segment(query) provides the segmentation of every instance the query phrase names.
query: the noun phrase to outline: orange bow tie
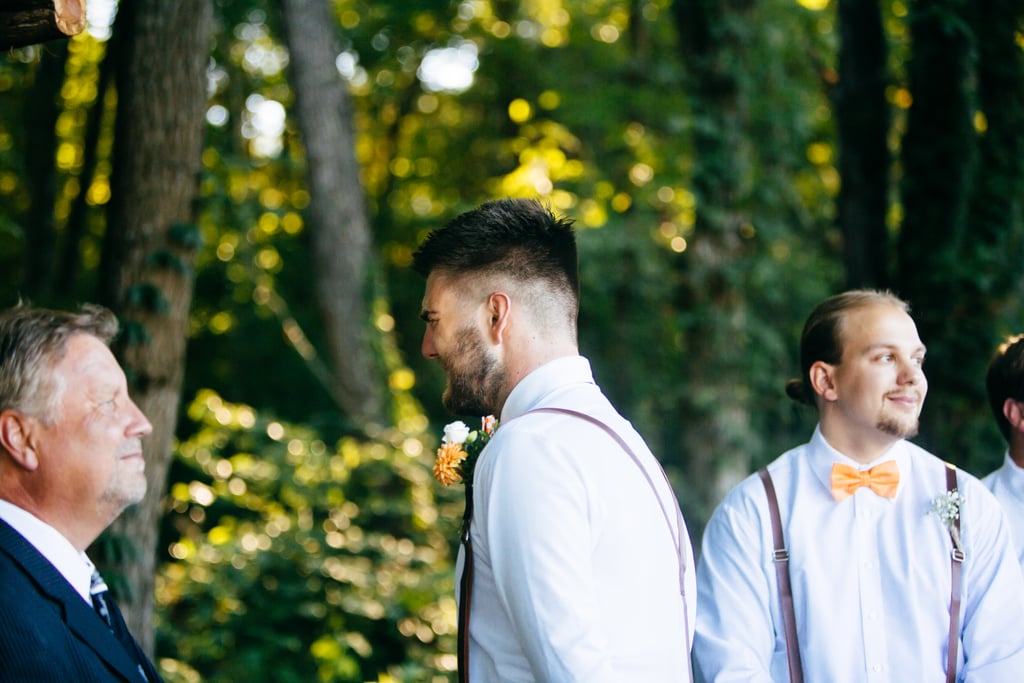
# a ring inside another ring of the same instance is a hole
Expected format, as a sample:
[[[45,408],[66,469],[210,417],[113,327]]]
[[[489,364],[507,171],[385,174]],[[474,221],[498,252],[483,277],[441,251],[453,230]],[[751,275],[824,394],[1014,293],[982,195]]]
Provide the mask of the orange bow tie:
[[[835,500],[840,501],[854,494],[857,489],[862,486],[867,486],[879,496],[890,498],[895,497],[899,480],[898,464],[894,461],[887,461],[867,470],[861,471],[851,466],[839,463],[834,463],[831,474],[831,491]]]

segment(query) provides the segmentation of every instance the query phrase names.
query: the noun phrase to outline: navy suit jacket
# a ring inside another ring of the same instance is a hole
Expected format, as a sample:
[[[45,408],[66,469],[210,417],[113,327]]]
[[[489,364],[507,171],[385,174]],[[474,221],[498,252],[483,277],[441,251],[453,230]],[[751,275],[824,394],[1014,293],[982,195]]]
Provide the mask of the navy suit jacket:
[[[7,523],[0,519],[0,683],[143,683],[138,666],[106,624],[47,559]],[[159,683],[160,679],[151,663],[147,659],[144,665],[151,683]]]

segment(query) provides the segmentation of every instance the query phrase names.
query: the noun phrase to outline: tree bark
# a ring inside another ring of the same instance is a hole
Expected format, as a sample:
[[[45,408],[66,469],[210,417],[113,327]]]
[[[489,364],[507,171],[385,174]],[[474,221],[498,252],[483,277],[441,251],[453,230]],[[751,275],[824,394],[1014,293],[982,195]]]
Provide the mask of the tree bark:
[[[68,50],[66,41],[57,44],[42,54],[22,117],[24,135],[26,172],[28,180],[30,206],[24,218],[26,242],[24,290],[33,300],[43,300],[51,290],[55,275],[57,232],[54,210],[58,181],[55,160],[58,138],[55,131],[56,123],[63,106],[61,91],[64,81]]]
[[[325,0],[282,0],[281,4],[293,78],[297,119],[305,148],[310,199],[306,220],[313,252],[316,295],[326,333],[332,370],[336,376],[335,401],[359,428],[386,421],[380,387],[385,386],[370,341],[370,319],[367,303],[367,277],[370,270],[372,241],[356,155],[350,101],[345,84],[334,65],[340,50],[334,31],[336,23]]]
[[[983,381],[990,359],[1005,333],[1020,333],[1021,328],[1000,329],[994,321],[1020,319],[1021,264],[1024,260],[1024,57],[1016,38],[1024,16],[1024,4],[1019,0],[986,0],[967,4],[966,12],[972,35],[969,43],[972,87],[971,108],[984,118],[971,136],[977,157],[967,198],[967,216],[952,257],[960,266],[955,299],[949,309],[959,313],[941,341],[943,356],[957,361],[933,397],[941,403],[930,407],[928,427],[946,458],[974,471],[985,472],[997,460],[982,457],[987,453],[995,458],[1004,444],[998,441],[985,449],[989,433],[994,433],[991,420],[978,420],[980,414],[987,418],[987,396]],[[937,371],[936,364],[929,362],[928,367]]]
[[[964,427],[976,410],[960,397],[973,396],[975,405],[985,403],[979,394],[984,370],[976,362],[989,351],[979,352],[974,331],[991,324],[982,311],[970,309],[964,297],[964,286],[980,274],[969,271],[959,248],[967,234],[967,212],[971,189],[977,170],[975,133],[972,126],[971,37],[967,29],[965,0],[917,0],[909,5],[908,21],[914,50],[908,66],[910,92],[913,98],[902,147],[902,196],[905,215],[898,242],[899,291],[911,304],[921,338],[928,347],[929,399],[922,414],[921,443],[954,462],[970,452],[973,445]],[[964,354],[957,351],[957,340],[963,336],[971,348]]]
[[[1019,267],[1006,268],[1006,264],[1020,264],[1024,259],[1024,57],[1017,40],[1019,28],[1024,20],[1024,3],[1020,0],[981,0],[971,4],[971,22],[977,54],[976,65],[977,107],[984,117],[984,126],[978,137],[978,172],[985,175],[973,183],[968,208],[968,232],[962,244],[973,273],[986,275],[972,279],[973,286],[968,294],[975,300],[969,306],[979,306],[994,317],[1003,303],[1014,297],[1013,288],[1022,281]]]
[[[73,36],[83,31],[86,24],[86,0],[7,0],[4,8],[0,10],[0,49],[4,50]]]
[[[153,433],[144,440],[148,492],[143,502],[125,512],[111,528],[112,535],[132,545],[133,554],[113,558],[129,589],[121,598],[129,626],[145,649],[152,652],[154,640],[154,584],[158,531],[172,450],[184,371],[187,323],[193,292],[192,266],[199,233],[194,226],[205,122],[206,70],[213,19],[211,0],[136,0],[121,4],[115,31],[122,33],[124,53],[117,66],[118,107],[112,158],[111,197],[102,264],[101,300],[117,312],[124,328],[116,349],[129,378],[132,396],[153,424]]]
[[[858,0],[840,0],[838,4],[840,43],[838,60],[840,79],[834,100],[834,109],[837,126],[841,187],[837,203],[839,227],[843,236],[843,254],[847,284],[851,288],[888,286],[888,237],[886,218],[889,202],[890,159],[888,150],[889,106],[885,96],[887,52],[879,2]]]

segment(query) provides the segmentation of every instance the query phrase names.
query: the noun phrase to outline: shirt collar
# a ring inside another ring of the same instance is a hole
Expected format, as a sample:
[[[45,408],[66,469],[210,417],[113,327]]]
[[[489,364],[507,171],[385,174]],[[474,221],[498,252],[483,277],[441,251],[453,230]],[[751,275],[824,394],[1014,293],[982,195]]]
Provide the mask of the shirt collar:
[[[502,409],[500,422],[504,423],[542,405],[550,404],[553,398],[565,392],[585,384],[594,384],[590,362],[583,356],[567,356],[550,361],[531,371],[511,391]]]
[[[45,557],[81,596],[87,602],[91,603],[90,591],[91,577],[95,567],[84,552],[79,551],[57,530],[25,510],[5,500],[0,500],[0,517],[22,536]]]
[[[1019,467],[1010,456],[1009,451],[1007,451],[1004,458],[1004,464],[998,475],[1006,489],[1015,497],[1024,500],[1024,468]]]
[[[895,460],[900,472],[900,482],[897,489],[897,497],[904,487],[904,483],[910,474],[912,460],[908,446],[908,442],[901,440],[897,441],[872,463],[862,464],[838,451],[829,444],[821,433],[820,424],[816,427],[808,447],[807,454],[812,470],[831,497],[831,471],[834,463],[839,462],[861,470],[866,470],[884,462]]]

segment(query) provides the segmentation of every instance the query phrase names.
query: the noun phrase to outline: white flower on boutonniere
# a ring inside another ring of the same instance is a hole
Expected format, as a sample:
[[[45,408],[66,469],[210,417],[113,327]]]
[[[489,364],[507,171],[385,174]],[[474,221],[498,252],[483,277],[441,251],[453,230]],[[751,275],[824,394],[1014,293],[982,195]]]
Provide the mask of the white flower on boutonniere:
[[[448,443],[461,444],[465,442],[470,433],[469,427],[463,421],[455,421],[444,426],[444,435],[442,439],[442,443]]]
[[[957,489],[942,494],[934,498],[931,502],[930,514],[935,514],[948,529],[957,550],[963,553],[959,532],[956,523],[960,515],[960,510],[966,499]]]
[[[433,470],[436,479],[442,484],[446,486],[463,481],[471,482],[473,469],[477,458],[497,427],[496,419],[492,416],[482,418],[480,430],[470,430],[466,424],[461,421],[452,422],[445,426],[441,446],[438,450]]]

